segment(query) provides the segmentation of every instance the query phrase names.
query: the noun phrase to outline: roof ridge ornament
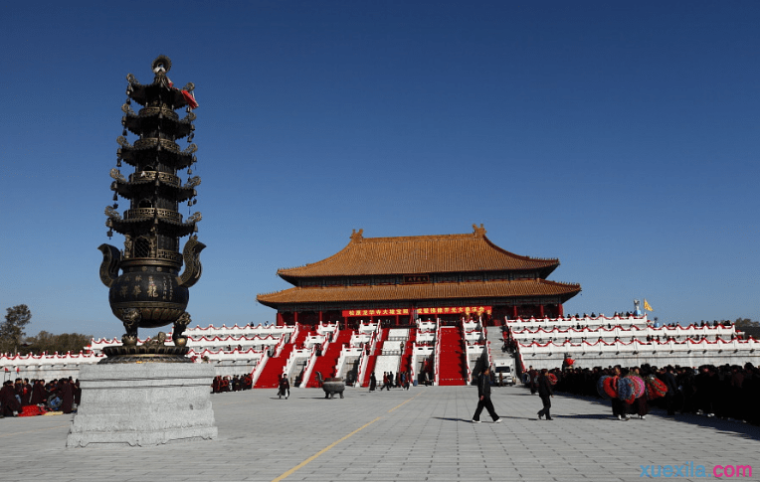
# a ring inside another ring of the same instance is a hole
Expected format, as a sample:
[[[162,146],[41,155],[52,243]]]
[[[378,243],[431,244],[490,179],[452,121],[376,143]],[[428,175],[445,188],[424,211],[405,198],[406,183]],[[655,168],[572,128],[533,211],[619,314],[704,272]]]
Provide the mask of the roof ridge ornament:
[[[154,84],[158,84],[165,88],[170,88],[172,83],[166,75],[171,68],[171,61],[166,55],[160,55],[150,64],[155,75],[154,80]]]
[[[478,228],[477,224],[473,224],[474,232],[474,236],[479,237],[484,237],[486,233],[486,228],[485,230],[484,226],[482,222]]]
[[[350,237],[353,243],[354,242],[361,242],[363,239],[363,229],[359,229],[358,233],[355,229],[352,229],[352,233]]]

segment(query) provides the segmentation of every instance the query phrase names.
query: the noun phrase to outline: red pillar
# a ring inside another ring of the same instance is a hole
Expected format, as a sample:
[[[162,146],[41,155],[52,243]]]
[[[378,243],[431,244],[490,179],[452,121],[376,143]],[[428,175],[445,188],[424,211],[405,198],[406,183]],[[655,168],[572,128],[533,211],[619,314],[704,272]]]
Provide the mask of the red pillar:
[[[513,319],[517,319],[518,317],[518,309],[517,305],[514,305],[513,308]]]
[[[558,316],[560,317],[564,317],[564,313],[563,306],[560,302],[557,306],[558,306]]]
[[[399,315],[395,315],[396,322],[396,326],[399,326],[400,324],[400,317]]]
[[[319,321],[320,323],[323,322],[323,313],[320,309],[319,314]]]
[[[539,313],[541,318],[544,318],[545,316],[544,305],[542,304],[540,305],[539,306]]]
[[[294,324],[297,323],[298,323],[298,312],[296,311],[293,312]]]
[[[284,324],[283,315],[282,313],[278,311],[276,317],[276,326],[283,326]]]

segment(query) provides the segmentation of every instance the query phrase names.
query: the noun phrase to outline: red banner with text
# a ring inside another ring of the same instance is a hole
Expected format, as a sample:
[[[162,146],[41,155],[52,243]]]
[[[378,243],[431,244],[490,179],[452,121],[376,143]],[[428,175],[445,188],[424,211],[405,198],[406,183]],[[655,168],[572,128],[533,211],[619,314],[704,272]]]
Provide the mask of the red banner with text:
[[[469,306],[467,307],[447,307],[419,308],[416,310],[418,315],[458,314],[468,314],[482,315],[483,313],[492,314],[492,306]],[[397,308],[395,309],[380,309],[358,310],[342,310],[342,317],[372,316],[382,316],[409,315],[415,312],[409,308]]]
[[[481,314],[486,313],[490,315],[492,312],[492,306],[469,306],[467,307],[446,307],[424,308],[420,308],[417,310],[419,315],[456,314]]]
[[[342,310],[342,317],[367,316],[380,316],[387,315],[385,316],[396,315],[408,315],[413,311],[407,307],[402,309],[380,309],[358,310]]]

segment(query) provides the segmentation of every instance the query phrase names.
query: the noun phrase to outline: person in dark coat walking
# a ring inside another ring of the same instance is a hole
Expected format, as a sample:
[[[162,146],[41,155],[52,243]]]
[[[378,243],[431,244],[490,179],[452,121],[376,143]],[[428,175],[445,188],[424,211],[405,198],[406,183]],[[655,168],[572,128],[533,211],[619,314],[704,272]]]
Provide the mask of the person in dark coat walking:
[[[548,370],[543,369],[538,379],[537,388],[539,396],[541,399],[544,407],[538,413],[539,420],[545,415],[547,420],[553,420],[550,414],[551,403],[550,398],[553,397],[553,390],[548,377],[546,375]]]
[[[487,367],[480,375],[478,381],[478,393],[479,399],[476,411],[472,419],[472,423],[480,423],[480,415],[483,409],[486,408],[494,423],[500,423],[501,419],[495,412],[490,396],[491,392],[490,377],[490,368]]]
[[[278,398],[285,396],[286,401],[289,397],[290,393],[290,386],[289,381],[286,374],[281,374],[279,384]]]
[[[370,380],[369,391],[372,392],[376,390],[377,382],[377,380],[374,371],[373,371],[370,376]]]

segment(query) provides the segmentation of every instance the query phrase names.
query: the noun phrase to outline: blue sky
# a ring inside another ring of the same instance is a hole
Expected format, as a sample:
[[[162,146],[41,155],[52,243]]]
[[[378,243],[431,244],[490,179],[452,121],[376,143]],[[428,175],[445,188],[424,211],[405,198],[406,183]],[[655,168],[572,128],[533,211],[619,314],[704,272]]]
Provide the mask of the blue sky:
[[[114,166],[128,72],[146,84],[151,81],[150,62],[161,53],[173,59],[170,77],[177,85],[196,84],[199,203],[204,275],[189,296],[193,325],[274,321],[274,311],[255,302],[255,294],[288,288],[275,270],[317,261],[343,249],[353,228],[370,237],[472,232],[472,223],[484,223],[492,242],[519,255],[560,258],[562,264],[549,279],[582,283],[583,292],[565,305],[568,312],[630,310],[634,298],[648,298],[661,322],[760,316],[758,240],[760,125],[759,2],[400,2],[261,1],[257,2],[134,2],[110,6],[100,2],[5,2],[0,8],[0,226],[0,309],[26,302],[35,315],[27,332],[77,332],[98,336],[120,336],[124,330],[108,308],[107,289],[98,280],[99,244],[107,242],[104,209],[111,201],[109,170]]]

